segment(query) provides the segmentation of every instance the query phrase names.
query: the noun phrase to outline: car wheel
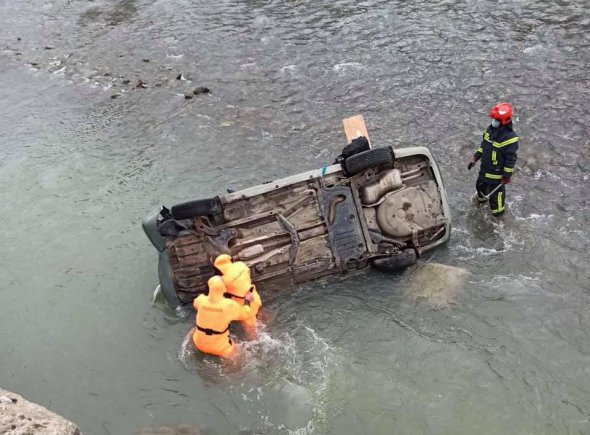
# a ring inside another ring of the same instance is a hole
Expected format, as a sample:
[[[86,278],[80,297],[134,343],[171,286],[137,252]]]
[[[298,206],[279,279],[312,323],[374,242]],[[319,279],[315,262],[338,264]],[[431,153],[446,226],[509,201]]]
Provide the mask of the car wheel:
[[[168,253],[167,251],[159,252],[158,265],[158,273],[161,291],[169,305],[174,309],[175,309],[182,304],[176,292],[174,284],[173,274]]]
[[[381,258],[376,258],[371,261],[371,265],[378,270],[385,272],[391,272],[398,271],[416,263],[418,257],[416,251],[413,249],[406,249],[402,254]]]
[[[369,168],[384,165],[392,165],[394,161],[394,154],[391,147],[384,147],[382,148],[377,148],[369,150],[353,155],[345,160],[344,165],[346,174],[349,176],[355,175]]]
[[[172,217],[176,220],[189,219],[196,216],[217,215],[222,213],[222,208],[221,203],[218,197],[213,198],[203,199],[182,203],[171,207],[171,211]]]

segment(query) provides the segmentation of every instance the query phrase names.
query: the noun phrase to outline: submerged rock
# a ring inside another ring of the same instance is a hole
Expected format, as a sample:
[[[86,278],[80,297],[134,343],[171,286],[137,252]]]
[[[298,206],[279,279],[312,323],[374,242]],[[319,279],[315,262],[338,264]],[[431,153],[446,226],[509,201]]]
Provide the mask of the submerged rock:
[[[73,423],[41,406],[28,401],[18,394],[7,391],[0,388],[0,433],[5,434],[32,434],[59,435],[81,435],[80,429]]]
[[[206,94],[210,93],[210,89],[206,87],[198,87],[193,90],[193,94],[196,95],[202,94]]]
[[[163,426],[155,428],[144,428],[135,433],[135,435],[201,435],[202,433],[198,427],[192,425],[184,424],[183,425],[167,426]]]
[[[417,301],[424,301],[430,305],[433,309],[438,309],[445,308],[456,303],[457,296],[470,272],[465,269],[437,263],[418,263],[412,272],[409,288],[407,292],[407,296]]]
[[[313,419],[313,415],[314,401],[312,392],[308,388],[289,381],[273,386],[270,393],[273,394],[273,413],[281,423],[282,427],[290,431],[296,431],[306,427]]]

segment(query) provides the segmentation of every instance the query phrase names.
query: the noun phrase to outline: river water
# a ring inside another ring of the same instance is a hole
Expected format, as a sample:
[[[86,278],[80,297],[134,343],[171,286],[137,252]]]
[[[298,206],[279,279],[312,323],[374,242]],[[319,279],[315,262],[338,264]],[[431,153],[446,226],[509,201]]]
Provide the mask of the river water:
[[[590,434],[590,311],[589,232],[590,18],[585,1],[475,0],[407,1],[238,1],[198,2],[182,0],[0,1],[0,208],[4,221],[0,258],[0,384],[77,422],[85,434],[130,434],[142,428],[190,423],[208,434],[258,433],[407,434]],[[413,293],[414,269],[392,276],[372,271],[263,294],[263,331],[233,364],[187,354],[182,343],[193,319],[182,317],[151,297],[157,283],[156,254],[141,230],[141,217],[156,207],[240,188],[329,164],[345,143],[340,119],[363,112],[375,146],[427,145],[442,167],[454,219],[452,239],[425,259],[469,270],[464,287],[435,304]],[[506,99],[516,105],[515,129],[521,138],[520,161],[529,163],[508,188],[509,209],[503,227],[494,223],[485,210],[470,205],[476,174],[465,167],[489,119],[486,114],[493,104]],[[200,85],[212,92],[186,100],[184,94]]]

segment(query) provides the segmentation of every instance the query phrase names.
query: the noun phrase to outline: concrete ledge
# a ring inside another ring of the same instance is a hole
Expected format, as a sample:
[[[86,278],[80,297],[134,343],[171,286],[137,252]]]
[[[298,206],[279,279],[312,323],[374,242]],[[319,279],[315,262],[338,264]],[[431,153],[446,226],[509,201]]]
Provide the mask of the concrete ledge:
[[[0,388],[0,433],[11,435],[81,435],[80,429],[73,423],[41,406],[28,401],[18,394],[7,391]]]

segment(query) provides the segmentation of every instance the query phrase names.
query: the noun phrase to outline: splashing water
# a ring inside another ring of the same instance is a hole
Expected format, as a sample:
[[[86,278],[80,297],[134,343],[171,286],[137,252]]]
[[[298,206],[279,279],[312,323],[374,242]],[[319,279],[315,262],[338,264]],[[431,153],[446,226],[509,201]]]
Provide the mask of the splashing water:
[[[256,339],[249,341],[239,340],[239,354],[234,358],[222,359],[201,354],[194,349],[191,332],[186,335],[178,352],[178,358],[187,369],[209,380],[217,377],[227,382],[226,389],[231,396],[242,398],[236,405],[240,408],[240,412],[254,417],[252,424],[256,430],[272,430],[302,435],[314,432],[317,425],[326,418],[324,395],[329,384],[331,373],[337,368],[339,359],[337,349],[331,346],[312,328],[298,321],[291,331],[282,333],[275,337],[269,331],[269,327],[260,321]]]

